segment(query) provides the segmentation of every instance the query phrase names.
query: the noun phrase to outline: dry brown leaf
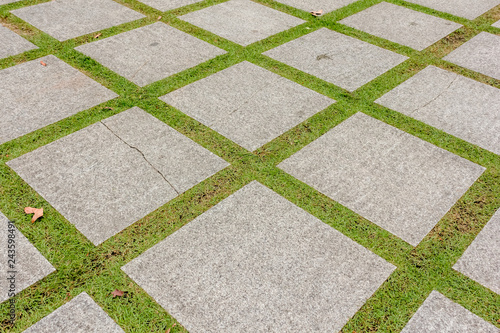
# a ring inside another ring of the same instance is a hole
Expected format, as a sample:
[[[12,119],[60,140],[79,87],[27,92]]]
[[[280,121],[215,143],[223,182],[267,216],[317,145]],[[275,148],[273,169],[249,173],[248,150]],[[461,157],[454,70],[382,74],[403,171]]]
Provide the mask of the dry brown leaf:
[[[170,327],[169,329],[167,329],[165,333],[170,333],[171,329]]]
[[[162,16],[160,16],[159,15],[158,20],[161,20]]]
[[[45,62],[41,61],[40,60],[40,64],[43,66],[47,66],[47,64]]]
[[[95,39],[99,37],[102,36],[102,33],[98,33],[98,34],[94,36],[94,40]]]
[[[121,297],[125,294],[123,291],[116,289],[111,293],[113,296],[114,299],[116,296]]]
[[[323,10],[322,9],[318,11],[312,11],[310,12],[312,15],[318,17],[316,16],[321,16],[323,14]]]
[[[37,208],[29,207],[25,207],[25,209],[24,210],[26,214],[34,214],[31,221],[33,223],[39,218],[43,216],[43,208]]]

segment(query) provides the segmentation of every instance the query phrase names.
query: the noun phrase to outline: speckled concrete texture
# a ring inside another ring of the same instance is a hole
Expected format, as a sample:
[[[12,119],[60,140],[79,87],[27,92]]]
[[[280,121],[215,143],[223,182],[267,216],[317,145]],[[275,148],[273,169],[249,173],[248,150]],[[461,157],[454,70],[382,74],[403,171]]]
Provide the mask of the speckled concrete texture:
[[[338,0],[334,1],[328,0],[279,0],[278,2],[300,9],[310,12],[313,11],[323,10],[325,14],[335,10],[339,9],[359,0]]]
[[[411,244],[415,247],[486,169],[362,113],[357,113],[278,165],[278,167],[326,195]]]
[[[500,0],[406,0],[409,2],[417,4],[434,9],[440,11],[452,14],[457,16],[466,18],[471,20],[476,18],[496,6],[500,4]]]
[[[144,15],[137,12],[112,0],[55,0],[14,10],[11,13],[50,35],[60,41],[63,41],[93,32],[136,20],[146,17]]]
[[[0,24],[0,58],[5,58],[9,56],[16,55],[27,51],[32,50],[37,48],[37,46],[20,36],[13,31],[6,27]]]
[[[255,181],[244,187],[126,265],[122,269],[191,333],[206,332],[285,332],[300,331],[337,332],[387,278],[395,267],[259,183]]]
[[[499,329],[464,308],[460,304],[455,303],[436,291],[432,291],[427,299],[410,320],[401,333],[428,333],[432,332],[441,333],[500,333]]]
[[[500,36],[484,32],[482,32],[443,58],[445,60],[489,76],[494,78],[500,81]]]
[[[172,92],[160,98],[164,101],[249,150],[253,151],[330,105],[335,101],[265,69],[247,62],[243,62],[215,74]]]
[[[182,7],[193,4],[204,0],[138,0],[141,2],[158,10],[162,11],[166,11]]]
[[[0,70],[0,107],[1,113],[0,144],[19,137],[65,118],[119,96],[54,56],[50,55],[45,57]],[[47,66],[41,65],[42,60]]]
[[[181,19],[236,43],[246,46],[265,38],[304,23],[305,21],[295,17],[248,0],[231,0],[226,2],[200,10],[178,17]]]
[[[93,300],[89,295],[83,292],[29,328],[23,332],[26,333],[91,333],[125,333]]]
[[[500,294],[500,231],[500,211],[499,209],[478,235],[453,267],[453,268],[478,282],[498,294]]]
[[[355,90],[408,59],[407,57],[334,31],[324,28],[316,31],[265,52],[263,54],[286,64],[350,91]]]
[[[392,4],[386,2],[382,2],[338,22],[340,23],[385,39],[420,50],[424,49],[445,37],[462,26],[462,25],[446,20],[419,12],[400,6]]]
[[[433,66],[429,66],[375,101],[377,103],[433,126],[455,136],[495,153],[500,154],[500,102],[500,89],[479,82]]]
[[[56,270],[49,262],[29,241],[17,228],[8,228],[9,219],[0,212],[0,256],[1,260],[0,269],[0,303],[8,299],[11,288],[11,281],[15,287],[12,288],[13,292],[18,293]],[[8,239],[14,239],[9,245]],[[15,227],[16,222],[12,223]],[[10,267],[11,264],[15,266]]]
[[[75,49],[98,61],[107,67],[140,86],[144,86],[172,75],[211,59],[227,52],[208,43],[167,25],[161,22],[156,23],[91,43],[80,46]]]
[[[133,108],[99,122],[8,162],[9,166],[13,169],[92,242],[98,245],[191,187],[225,167],[229,164],[139,108]]]

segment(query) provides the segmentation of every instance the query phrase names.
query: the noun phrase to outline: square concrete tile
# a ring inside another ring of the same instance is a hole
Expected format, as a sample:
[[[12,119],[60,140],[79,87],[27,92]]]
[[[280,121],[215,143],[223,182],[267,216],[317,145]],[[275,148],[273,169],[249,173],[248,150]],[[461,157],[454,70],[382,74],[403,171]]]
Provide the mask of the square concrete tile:
[[[500,20],[498,21],[491,25],[494,27],[499,28],[500,28]]]
[[[475,144],[496,154],[500,154],[500,90],[496,88],[433,66],[429,66],[377,100],[375,102],[433,126],[457,137]]]
[[[38,47],[1,24],[0,25],[0,58],[5,58],[10,56],[19,54],[30,50],[37,49]]]
[[[42,319],[31,327],[24,331],[24,333],[65,333],[69,332],[76,333],[125,333],[102,308],[86,293],[83,292],[67,303],[60,307],[52,313]]]
[[[246,46],[280,32],[304,23],[305,21],[295,17],[248,0],[231,0],[226,2],[197,11],[181,16],[181,19],[236,43]]]
[[[471,20],[476,18],[496,6],[500,4],[500,0],[406,0],[406,1],[417,4],[457,16],[466,18]]]
[[[462,26],[456,23],[386,2],[382,2],[338,22],[354,28],[391,41],[414,48],[418,50],[422,50],[433,44]]]
[[[453,268],[473,279],[498,294],[500,294],[500,246],[500,210],[498,210],[457,262]]]
[[[328,0],[279,0],[278,2],[309,12],[314,11],[323,10],[323,13],[328,13],[346,6],[359,0],[338,0],[334,1]]]
[[[248,62],[243,62],[172,92],[160,98],[167,103],[172,105],[190,116],[249,150],[253,151],[320,111],[324,109],[335,101],[276,74]]]
[[[43,3],[14,10],[11,13],[50,35],[60,41],[63,41],[83,35],[139,19],[144,18],[145,16],[129,8],[119,4],[111,0],[55,0]]]
[[[259,183],[254,181],[241,189],[126,265],[122,269],[191,333],[204,332],[338,332],[345,324],[388,277],[396,267],[379,257]]]
[[[442,333],[499,333],[500,330],[495,327],[478,316],[472,313],[460,305],[455,303],[436,291],[432,291],[422,305],[410,320],[401,333],[427,333],[431,332]]]
[[[13,289],[16,294],[55,271],[55,269],[47,260],[29,241],[21,232],[16,229],[12,229],[8,227],[8,219],[0,211],[0,220],[1,230],[0,228],[1,246],[0,283],[0,303],[8,299],[11,287],[10,283],[7,279],[12,277],[11,271],[15,271],[15,285]],[[14,248],[9,249],[16,251],[8,253],[9,247],[8,240],[9,234],[14,235]],[[8,266],[13,263],[8,261],[14,259],[14,269]],[[9,230],[15,230],[10,233]]]
[[[362,113],[357,113],[278,165],[278,167],[336,201],[411,244],[415,247],[486,169],[462,158]]]
[[[80,112],[117,97],[118,95],[99,84],[53,55],[45,57],[0,70],[0,107],[1,113],[0,144],[14,139]],[[40,61],[44,62],[47,66],[42,66]]]
[[[351,92],[355,90],[408,59],[407,57],[325,28],[323,28],[265,52],[263,54],[310,74],[341,87]]]
[[[500,36],[484,32],[482,32],[476,36],[443,58],[443,59],[480,73],[487,75],[500,81]]]
[[[3,5],[12,3],[17,2],[22,0],[0,0],[0,5]]]
[[[183,192],[227,166],[226,162],[144,111],[135,107],[78,131],[7,163],[16,172],[93,243],[98,245]]]
[[[138,0],[141,2],[158,10],[163,11],[167,11],[182,7],[193,4],[204,0]]]
[[[102,64],[140,86],[144,86],[209,60],[227,52],[208,43],[167,25],[161,21],[153,24],[91,43],[80,46],[74,49],[96,60]]]

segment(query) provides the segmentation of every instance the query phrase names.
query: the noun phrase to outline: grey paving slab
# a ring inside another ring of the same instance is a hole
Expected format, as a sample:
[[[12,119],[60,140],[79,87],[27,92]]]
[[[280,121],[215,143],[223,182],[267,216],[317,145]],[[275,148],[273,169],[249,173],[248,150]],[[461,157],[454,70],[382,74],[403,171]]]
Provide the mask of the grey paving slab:
[[[456,23],[386,2],[382,2],[344,19],[338,22],[348,26],[397,43],[411,47],[418,50],[422,50],[433,44],[462,26]]]
[[[346,6],[359,0],[338,0],[334,1],[328,0],[280,0],[277,2],[280,2],[290,6],[310,12],[313,11],[323,10],[323,13],[328,13]]]
[[[406,0],[409,2],[417,4],[434,9],[440,11],[452,14],[456,16],[463,17],[471,20],[476,18],[496,6],[500,4],[500,0]]]
[[[500,36],[484,32],[482,32],[476,36],[443,58],[443,59],[480,73],[490,76],[500,81]]]
[[[243,62],[172,92],[159,98],[175,107],[237,143],[248,150],[253,151],[330,105],[335,101],[260,67],[247,62]]]
[[[491,25],[494,27],[499,28],[500,28],[500,20],[498,21]]]
[[[105,102],[119,96],[54,56],[50,55],[45,57],[0,70],[0,124],[0,144],[21,136],[70,116],[84,110]],[[42,66],[40,61],[44,62],[47,66]]]
[[[9,56],[16,55],[30,50],[37,49],[37,46],[20,36],[6,27],[0,24],[0,58],[5,58]]]
[[[171,10],[189,5],[199,2],[204,0],[141,0],[139,1],[158,10],[162,11],[166,11]]]
[[[357,113],[278,165],[278,167],[336,201],[411,244],[416,246],[484,171],[482,167],[362,113]]]
[[[500,121],[499,117],[500,111],[500,90],[496,88],[439,68],[433,66],[429,66],[402,84],[375,101],[377,103],[419,120],[469,142],[475,144],[496,154],[500,154]]]
[[[83,35],[139,19],[144,18],[145,16],[112,0],[55,0],[43,3],[14,10],[11,13],[50,35],[60,41],[63,41]]]
[[[0,5],[3,5],[12,3],[17,2],[22,0],[0,0]]]
[[[490,220],[457,262],[453,267],[455,269],[466,275],[500,295],[500,246],[500,209]]]
[[[401,333],[427,333],[431,332],[442,333],[496,333],[500,332],[495,326],[487,322],[478,316],[469,311],[460,305],[455,303],[436,291],[432,291],[422,305],[410,320]]]
[[[223,160],[139,108],[132,108],[67,136],[13,160],[7,163],[17,173],[92,242],[98,245],[191,187],[225,167],[229,164]]]
[[[181,19],[236,43],[246,46],[265,38],[304,23],[305,21],[295,17],[248,0],[231,0],[226,2],[197,11],[181,16]]]
[[[259,183],[254,181],[241,189],[126,265],[122,269],[191,333],[202,332],[337,332],[387,278],[395,267]]]
[[[226,52],[208,43],[170,26],[162,22],[158,22],[153,24],[91,43],[80,46],[75,49],[96,60],[121,75],[140,86],[146,85],[200,64]]]
[[[1,256],[0,271],[0,303],[8,299],[11,292],[18,293],[56,270],[47,260],[29,241],[17,228],[13,229],[8,227],[8,219],[0,211],[0,218]],[[9,234],[14,235],[14,243],[8,244]],[[11,282],[14,282],[14,286],[11,290]],[[15,280],[8,280],[14,275]],[[14,269],[9,265],[14,264]],[[11,245],[10,250],[15,252],[8,252]],[[9,260],[15,260],[10,263]],[[10,273],[13,271],[17,273]],[[8,230],[14,230],[11,232]]]
[[[324,80],[339,86],[349,91],[355,90],[408,59],[407,57],[325,28],[323,28],[265,52],[263,54]]]
[[[42,319],[31,327],[24,331],[24,333],[65,333],[69,332],[80,333],[125,333],[102,308],[86,293],[83,292],[67,303],[60,307],[52,313]]]

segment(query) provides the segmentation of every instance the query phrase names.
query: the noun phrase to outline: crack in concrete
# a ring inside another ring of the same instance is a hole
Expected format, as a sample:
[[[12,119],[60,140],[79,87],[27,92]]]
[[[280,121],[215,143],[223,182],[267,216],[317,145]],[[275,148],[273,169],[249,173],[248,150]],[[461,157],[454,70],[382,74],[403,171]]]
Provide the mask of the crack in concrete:
[[[132,149],[135,150],[140,153],[143,158],[150,167],[158,173],[165,181],[177,194],[178,195],[180,195],[179,191],[175,188],[161,172],[148,160],[142,151],[141,151],[136,147],[131,145],[124,140],[106,125],[104,122],[100,121],[100,123],[122,142]]]
[[[412,111],[411,111],[409,115],[411,116],[416,112],[421,109],[422,109],[438,99],[440,97],[449,90],[453,83],[456,82],[460,75],[456,74],[455,78],[450,82],[448,86],[441,91],[438,95],[430,100],[430,101],[419,107],[418,107]]]

